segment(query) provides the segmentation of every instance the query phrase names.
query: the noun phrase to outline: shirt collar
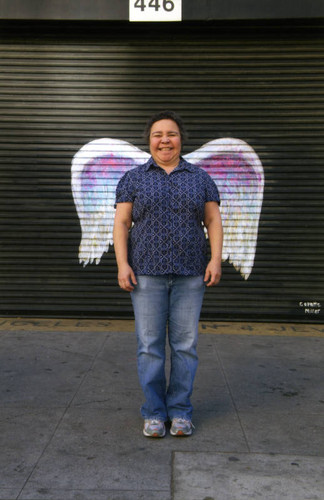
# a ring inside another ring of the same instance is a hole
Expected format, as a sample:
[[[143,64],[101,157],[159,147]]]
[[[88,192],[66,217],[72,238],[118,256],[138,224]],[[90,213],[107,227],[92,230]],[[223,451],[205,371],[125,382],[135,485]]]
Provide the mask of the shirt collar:
[[[181,156],[180,155],[180,160],[178,165],[175,170],[179,171],[180,170],[186,170],[190,172],[194,172],[196,167],[188,162]],[[152,157],[150,157],[150,158],[146,163],[144,166],[145,170],[148,171],[151,167],[155,167],[160,168],[154,161]]]

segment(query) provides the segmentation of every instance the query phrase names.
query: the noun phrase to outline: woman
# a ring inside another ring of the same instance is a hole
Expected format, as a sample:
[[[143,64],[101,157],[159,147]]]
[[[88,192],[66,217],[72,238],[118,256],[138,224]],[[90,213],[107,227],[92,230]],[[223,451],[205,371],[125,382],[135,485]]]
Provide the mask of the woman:
[[[198,324],[205,287],[215,286],[221,278],[222,230],[219,208],[219,194],[214,182],[204,170],[185,161],[180,155],[185,133],[181,118],[172,111],[163,111],[155,115],[148,121],[145,133],[149,144],[151,157],[147,163],[126,173],[119,182],[116,193],[116,210],[114,230],[114,241],[118,272],[119,287],[130,292],[134,311],[137,342],[137,357],[139,378],[145,397],[141,412],[145,420],[143,434],[149,437],[163,437],[165,433],[165,422],[171,420],[171,436],[187,436],[192,434],[192,406],[190,400],[198,360],[196,350],[198,335]],[[171,354],[171,368],[168,388],[165,373],[165,349],[167,328]],[[211,250],[211,258],[207,264],[206,241],[203,225],[207,228]]]

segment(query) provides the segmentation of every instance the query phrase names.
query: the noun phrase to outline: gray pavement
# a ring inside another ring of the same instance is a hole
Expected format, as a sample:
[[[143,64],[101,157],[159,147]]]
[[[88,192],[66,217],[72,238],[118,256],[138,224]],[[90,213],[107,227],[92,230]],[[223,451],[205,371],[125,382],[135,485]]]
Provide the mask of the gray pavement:
[[[5,330],[0,331],[1,412],[0,473],[0,500],[197,500],[286,499],[291,500],[324,499],[324,385],[323,381],[324,335],[313,336],[255,335],[204,333],[199,336],[199,352],[200,362],[193,395],[195,432],[191,438],[175,438],[169,435],[160,440],[145,438],[142,434],[142,422],[139,411],[142,398],[136,374],[135,341],[132,331],[92,331],[90,324],[89,331]]]

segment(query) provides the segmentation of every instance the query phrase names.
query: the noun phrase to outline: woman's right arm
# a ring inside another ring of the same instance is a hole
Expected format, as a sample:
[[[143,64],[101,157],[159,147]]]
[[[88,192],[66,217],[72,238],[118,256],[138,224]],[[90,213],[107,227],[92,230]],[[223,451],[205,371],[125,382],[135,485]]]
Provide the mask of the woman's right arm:
[[[114,225],[113,235],[115,252],[118,269],[118,279],[119,285],[123,290],[132,291],[137,283],[135,275],[128,262],[128,240],[129,232],[132,222],[132,212],[133,204],[130,202],[124,202],[122,203],[117,203]]]

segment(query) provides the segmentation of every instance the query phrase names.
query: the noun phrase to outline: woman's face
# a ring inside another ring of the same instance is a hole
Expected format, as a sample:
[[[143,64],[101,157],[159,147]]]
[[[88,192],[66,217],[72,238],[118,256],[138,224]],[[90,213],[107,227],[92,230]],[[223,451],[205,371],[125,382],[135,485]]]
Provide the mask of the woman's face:
[[[153,123],[150,133],[150,151],[154,160],[158,165],[168,167],[174,167],[178,165],[181,148],[181,137],[178,125],[172,119],[163,119]]]

